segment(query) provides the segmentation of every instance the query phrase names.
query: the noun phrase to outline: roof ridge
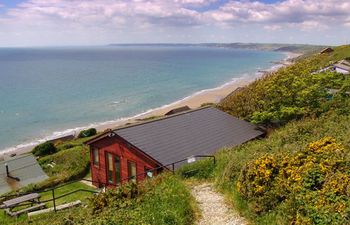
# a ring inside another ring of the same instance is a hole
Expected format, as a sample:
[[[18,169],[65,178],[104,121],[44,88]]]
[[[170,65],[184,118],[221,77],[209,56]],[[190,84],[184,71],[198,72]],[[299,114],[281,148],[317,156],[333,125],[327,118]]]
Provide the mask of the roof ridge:
[[[204,106],[194,109],[188,110],[183,112],[177,113],[173,115],[165,116],[160,117],[162,118],[150,119],[152,120],[136,123],[138,122],[131,124],[119,127],[116,128],[112,130],[113,132],[124,129],[128,128],[142,125],[150,123],[157,122],[159,121],[168,119],[179,116],[186,114],[193,113],[193,112],[202,110],[210,108],[216,109],[214,107],[210,106]]]
[[[27,154],[22,154],[12,157],[8,158],[10,159],[0,161],[0,163],[6,162],[4,163],[8,162],[22,158],[30,156],[33,156],[34,158],[33,154],[29,153],[25,153]]]

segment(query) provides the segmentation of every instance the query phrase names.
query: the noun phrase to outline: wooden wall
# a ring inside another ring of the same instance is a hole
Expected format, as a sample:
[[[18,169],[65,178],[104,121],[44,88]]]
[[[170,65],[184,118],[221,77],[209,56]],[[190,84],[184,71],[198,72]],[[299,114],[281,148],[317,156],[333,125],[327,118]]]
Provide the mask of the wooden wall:
[[[90,152],[91,174],[94,186],[103,186],[108,183],[107,179],[106,156],[106,152],[111,153],[120,157],[121,171],[121,177],[122,183],[127,182],[128,174],[127,160],[132,161],[136,163],[136,174],[144,173],[145,172],[144,168],[146,167],[152,169],[160,166],[154,160],[150,158],[140,151],[129,144],[124,140],[117,136],[112,137],[106,137],[91,144],[90,145]],[[99,166],[93,165],[93,161],[92,148],[99,148]],[[143,180],[146,176],[138,176],[137,181]],[[152,173],[156,176],[156,171]],[[111,184],[110,187],[114,187]]]

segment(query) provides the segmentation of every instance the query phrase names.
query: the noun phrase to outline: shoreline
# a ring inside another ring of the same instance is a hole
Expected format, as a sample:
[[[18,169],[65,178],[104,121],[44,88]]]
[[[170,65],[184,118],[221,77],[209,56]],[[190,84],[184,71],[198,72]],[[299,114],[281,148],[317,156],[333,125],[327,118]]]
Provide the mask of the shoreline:
[[[241,77],[235,78],[218,87],[203,90],[196,92],[193,94],[177,101],[155,108],[151,109],[133,116],[125,118],[120,118],[116,120],[108,121],[97,123],[92,123],[86,126],[78,127],[54,133],[43,138],[38,139],[31,142],[18,145],[0,150],[0,160],[4,158],[4,156],[14,154],[18,155],[27,153],[31,151],[33,147],[40,143],[60,137],[79,132],[81,130],[93,127],[99,132],[103,131],[107,129],[111,129],[130,123],[137,122],[137,120],[149,117],[163,115],[172,109],[187,105],[192,109],[200,107],[203,103],[217,103],[239,87],[245,86],[264,75],[264,72],[274,72],[281,68],[292,64],[291,60],[301,55],[301,54],[290,52],[283,52],[287,56],[280,60],[279,64],[275,64],[263,72],[256,71],[255,74],[246,74]]]

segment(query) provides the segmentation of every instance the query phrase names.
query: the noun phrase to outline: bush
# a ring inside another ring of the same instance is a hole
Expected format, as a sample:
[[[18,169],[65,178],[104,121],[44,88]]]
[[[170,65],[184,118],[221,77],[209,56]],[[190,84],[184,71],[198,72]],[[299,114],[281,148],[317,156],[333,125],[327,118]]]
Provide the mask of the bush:
[[[43,156],[55,153],[57,150],[54,144],[50,142],[46,142],[41,144],[40,144],[35,147],[32,151],[32,153],[36,156]]]
[[[250,202],[251,209],[257,213],[266,213],[275,208],[283,205],[285,212],[291,215],[292,224],[346,224],[349,219],[350,213],[350,160],[347,159],[348,151],[342,146],[336,143],[335,139],[330,137],[325,137],[308,145],[306,149],[291,154],[271,155],[267,155],[248,163],[242,170],[237,183],[238,190],[242,196]]]
[[[96,135],[97,131],[95,128],[90,128],[86,130],[83,130],[79,133],[78,138],[81,138],[90,137],[94,135]]]

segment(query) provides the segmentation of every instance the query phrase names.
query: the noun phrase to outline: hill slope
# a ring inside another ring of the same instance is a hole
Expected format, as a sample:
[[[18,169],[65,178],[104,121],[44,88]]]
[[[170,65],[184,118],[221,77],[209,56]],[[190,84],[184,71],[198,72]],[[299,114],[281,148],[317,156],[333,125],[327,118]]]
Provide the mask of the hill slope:
[[[334,52],[328,55],[315,55],[301,60],[289,67],[280,70],[256,81],[227,98],[219,104],[220,108],[235,116],[272,127],[281,126],[272,130],[266,139],[253,141],[235,148],[224,149],[216,154],[217,163],[214,167],[210,161],[204,161],[184,167],[179,173],[186,177],[186,171],[200,169],[198,173],[192,172],[193,176],[202,179],[215,180],[217,185],[228,197],[231,202],[243,215],[254,223],[261,224],[348,224],[350,217],[350,139],[350,97],[345,93],[349,91],[349,76],[327,72],[317,73],[318,70],[336,61],[350,56],[350,46],[341,46],[336,48]],[[329,89],[338,89],[338,94],[330,93]]]

